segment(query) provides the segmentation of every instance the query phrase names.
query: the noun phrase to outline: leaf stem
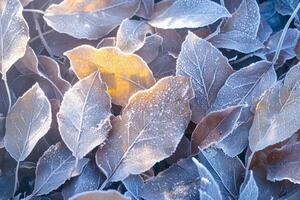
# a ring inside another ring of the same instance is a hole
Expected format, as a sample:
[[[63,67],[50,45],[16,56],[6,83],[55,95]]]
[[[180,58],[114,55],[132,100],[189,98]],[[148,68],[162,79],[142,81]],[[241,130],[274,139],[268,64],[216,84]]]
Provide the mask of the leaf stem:
[[[40,14],[45,15],[45,12],[43,10],[33,9],[23,9],[23,12],[29,12],[36,13]]]
[[[4,82],[8,98],[8,108],[7,113],[9,113],[11,108],[12,103],[11,99],[11,95],[10,90],[8,85],[7,76],[5,72],[2,77],[2,78]]]
[[[300,8],[300,1],[297,6],[288,20],[283,30],[279,41],[277,47],[276,52],[274,56],[272,62],[273,67],[274,65],[278,59],[283,43],[284,40],[289,27],[292,21],[297,14]]]
[[[109,182],[109,178],[105,180],[100,187],[99,190],[103,190]]]
[[[255,153],[256,152],[251,152],[250,156],[248,158],[246,166],[246,171],[245,178],[248,176],[251,164],[253,157]]]
[[[18,173],[19,169],[20,161],[17,161],[17,163],[15,171],[15,178],[14,187],[13,194],[15,194],[17,190],[18,186]]]

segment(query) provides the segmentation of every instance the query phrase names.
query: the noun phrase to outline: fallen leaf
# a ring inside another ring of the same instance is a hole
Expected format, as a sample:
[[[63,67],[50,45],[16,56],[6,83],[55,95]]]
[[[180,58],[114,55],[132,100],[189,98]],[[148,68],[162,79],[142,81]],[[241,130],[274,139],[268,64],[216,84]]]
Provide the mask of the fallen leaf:
[[[191,102],[191,106],[193,113],[192,118],[193,122],[198,123],[207,113],[211,106],[214,102],[219,90],[224,84],[229,75],[233,73],[233,69],[229,64],[227,58],[223,56],[221,52],[210,43],[198,37],[194,33],[189,32],[185,40],[182,45],[182,48],[177,60],[176,74],[179,75],[187,76],[192,78],[193,88],[195,92],[195,98]]]
[[[239,118],[241,111],[241,106],[234,106],[221,111],[215,112],[210,113],[203,118],[197,125],[195,129],[192,134],[191,141],[192,154],[197,154],[200,149],[205,149],[214,144],[218,143],[227,136],[234,130],[237,125],[236,123]]]
[[[0,4],[0,14],[1,12],[0,21],[0,58],[1,56],[0,65],[0,73],[5,74],[16,61],[20,58],[24,56],[26,49],[27,42],[29,41],[29,29],[27,24],[22,14],[23,8],[19,0],[3,0]]]
[[[6,149],[9,153],[17,162],[24,161],[31,152],[39,140],[47,133],[50,128],[51,123],[52,119],[51,111],[51,107],[50,103],[44,93],[41,89],[37,83],[32,88],[27,91],[23,96],[18,99],[11,109],[7,116],[6,123],[6,133],[4,139],[4,144]]]
[[[83,39],[87,39],[91,40],[100,38],[106,35],[119,25],[125,18],[129,18],[133,16],[137,11],[140,4],[140,0],[107,0],[97,1],[85,0],[77,1],[69,0],[65,0],[59,4],[52,4],[45,12],[44,18],[48,25],[57,31],[61,33],[65,33],[70,35],[76,38]]]
[[[107,84],[109,93],[112,98],[112,102],[118,105],[125,106],[127,103],[130,96],[140,90],[146,89],[152,86],[155,82],[152,73],[146,63],[138,56],[134,54],[125,54],[121,52],[118,48],[112,47],[107,47],[99,49],[96,49],[90,46],[83,45],[65,53],[65,54],[70,60],[71,66],[78,77],[81,79],[98,70],[100,71],[101,77],[103,81]]]
[[[72,152],[77,159],[83,158],[86,154],[105,141],[111,126],[110,119],[112,115],[110,111],[111,107],[111,100],[107,92],[107,88],[99,76],[98,71],[85,78],[76,83],[71,89],[67,91],[62,102],[59,112],[57,115],[58,125],[61,137],[67,146]]]
[[[193,96],[190,79],[185,77],[178,76],[176,77],[167,77],[160,80],[150,89],[138,92],[131,97],[128,104],[124,109],[121,116],[115,118],[112,122],[113,129],[111,131],[105,145],[99,148],[96,154],[96,160],[98,165],[106,175],[108,181],[116,181],[123,180],[131,174],[139,174],[151,168],[156,163],[168,157],[174,152],[182,137],[190,119],[191,113],[189,105],[189,101]]]
[[[300,110],[298,108],[300,101],[299,85],[300,63],[290,69],[286,75],[284,81],[280,81],[273,87],[266,92],[265,93],[257,105],[255,111],[255,115],[252,126],[250,130],[249,137],[249,145],[252,151],[255,152],[282,141],[288,138],[294,134],[300,127],[300,122],[296,117],[299,113]]]
[[[158,28],[168,29],[187,28],[194,28],[203,27],[213,23],[217,21],[218,19],[231,16],[229,12],[228,12],[226,8],[212,1],[208,0],[201,0],[185,1],[179,0],[171,1],[165,0],[155,5],[155,11],[149,23],[151,25]],[[164,4],[166,2],[171,2],[169,6],[165,9],[160,9],[160,4]]]
[[[257,200],[259,195],[259,192],[258,187],[254,178],[253,173],[254,172],[250,171],[248,178],[247,177],[245,184],[247,184],[243,187],[241,187],[240,196],[239,195],[239,200]]]

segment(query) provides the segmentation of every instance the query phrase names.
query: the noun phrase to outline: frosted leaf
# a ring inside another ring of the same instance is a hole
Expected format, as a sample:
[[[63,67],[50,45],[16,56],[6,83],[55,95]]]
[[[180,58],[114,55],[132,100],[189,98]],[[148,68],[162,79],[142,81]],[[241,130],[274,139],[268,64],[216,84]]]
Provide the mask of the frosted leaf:
[[[113,128],[103,148],[99,148],[96,154],[96,160],[98,165],[106,175],[109,181],[116,181],[123,180],[131,174],[139,174],[151,168],[156,163],[170,156],[175,150],[190,120],[191,114],[189,104],[189,100],[194,96],[191,84],[190,79],[182,76],[167,77],[160,80],[152,87],[147,90],[139,91],[130,98],[129,102],[122,112],[122,116],[115,118],[112,122]]]
[[[239,158],[238,157],[234,157],[232,158],[224,154],[222,150],[219,149],[209,148],[205,150],[200,151],[202,152],[201,153],[205,158],[216,173],[220,179],[222,183],[226,189],[233,197],[237,197],[239,193],[239,188],[244,178],[244,174],[245,168],[243,164]]]
[[[254,178],[253,173],[254,172],[250,171],[249,176],[245,180],[246,182],[244,187],[241,187],[240,195],[239,196],[239,200],[257,200],[259,195],[259,192],[258,187]]]
[[[200,181],[199,193],[203,193],[211,198],[215,200],[222,200],[222,196],[218,185],[214,178],[206,167],[197,160],[198,159],[193,158],[192,159],[198,170],[199,177],[201,178]]]
[[[77,177],[74,178],[69,182],[64,185],[62,190],[62,194],[65,200],[66,200],[75,195],[83,192],[97,190],[101,182],[103,182],[105,178],[103,174],[101,174],[97,166],[91,161],[90,161],[83,170],[82,174]]]
[[[274,149],[268,156],[267,161],[268,159],[267,174],[267,179],[274,182],[277,181],[288,180],[294,183],[299,184],[300,182],[300,177],[299,168],[300,160],[299,153],[300,143],[298,142],[294,142],[296,143],[288,144],[278,149]]]
[[[60,67],[56,61],[49,57],[40,55],[42,56],[38,56],[39,67],[38,68],[38,74],[40,78],[39,82],[42,88],[47,88],[51,87],[54,94],[55,94],[55,97],[60,96],[62,97],[71,87],[70,83],[63,79],[60,72]],[[47,89],[49,90],[44,90],[46,91],[50,91],[51,89]],[[46,82],[45,79],[49,79]],[[45,94],[49,97],[50,95]]]
[[[263,47],[263,44],[257,39],[257,35],[260,23],[260,16],[258,4],[255,0],[243,0],[239,7],[232,15],[232,17],[227,19],[221,28],[221,33],[213,37],[210,41],[214,45],[219,48],[224,48],[233,49],[239,51],[243,53],[249,53]]]
[[[32,88],[28,90],[25,94],[18,99],[11,109],[7,116],[6,123],[6,133],[4,139],[4,144],[6,149],[9,153],[17,162],[24,161],[31,152],[37,143],[48,131],[50,127],[52,119],[51,108],[50,103],[44,93],[41,89],[37,83]]]
[[[130,200],[130,199],[122,195],[118,192],[113,190],[104,191],[94,190],[96,191],[91,191],[80,193],[70,198],[70,200]]]
[[[100,0],[102,1],[86,0],[78,1],[74,2],[73,0],[65,0],[59,4],[52,4],[46,11],[44,18],[48,25],[58,32],[68,34],[76,38],[82,39],[84,38],[92,40],[100,38],[106,35],[119,25],[125,18],[129,18],[133,16],[136,12],[140,4],[140,0]]]
[[[288,138],[294,134],[300,127],[300,122],[297,116],[300,115],[300,111],[299,107],[300,103],[300,84],[299,80],[300,70],[300,63],[290,69],[287,73],[283,83],[283,81],[276,82],[278,83],[266,92],[262,97],[256,107],[255,111],[255,115],[252,126],[250,130],[249,137],[249,144],[252,152],[255,152],[282,141]]]
[[[172,166],[166,170],[161,172],[156,176],[146,181],[142,189],[141,193],[141,197],[147,200],[183,200],[181,199],[190,200],[195,200],[199,199],[199,193],[198,189],[208,191],[215,186],[213,181],[210,176],[206,173],[207,172],[210,173],[206,169],[201,168],[203,166],[197,161],[192,162],[194,161],[190,158],[182,160]],[[221,198],[218,198],[218,192],[213,197],[217,197],[216,200]],[[199,164],[201,166],[199,171],[197,166]],[[205,171],[203,174],[202,169]],[[197,165],[194,163],[197,162]]]
[[[27,24],[22,14],[23,8],[19,0],[1,0],[0,5],[0,58],[1,56],[0,65],[0,73],[5,74],[16,61],[20,58],[24,56],[26,50],[26,46],[29,39],[29,29]]]
[[[11,198],[15,195],[13,193],[14,181],[14,176],[12,175],[7,176],[5,175],[1,175],[0,178],[0,199],[2,200],[6,200]]]
[[[192,79],[193,88],[195,92],[195,98],[191,102],[191,106],[193,113],[192,119],[194,123],[198,123],[206,114],[208,110],[213,103],[216,97],[219,90],[224,84],[229,75],[233,73],[233,69],[229,64],[227,58],[222,55],[222,53],[208,42],[198,37],[194,33],[189,32],[185,40],[182,45],[182,48],[177,60],[176,74],[191,77]]]
[[[213,111],[220,110],[226,108],[230,106],[239,105],[247,105],[251,106],[255,104],[259,99],[264,92],[276,83],[277,77],[274,68],[270,62],[264,61],[259,61],[241,69],[229,76],[224,85],[219,91],[215,101],[210,110]]]
[[[103,38],[97,45],[96,48],[99,49],[103,47],[111,47],[116,46],[116,38],[114,37],[107,37]]]
[[[170,157],[166,159],[166,162],[171,165],[172,164],[176,163],[180,160],[189,157],[191,154],[191,143],[189,139],[185,136],[184,135],[181,139],[180,143],[178,145],[176,150]]]
[[[135,200],[140,200],[140,193],[142,188],[144,184],[144,182],[143,178],[139,175],[131,175],[122,181],[128,192],[132,195]]]
[[[138,16],[143,18],[148,19],[152,16],[154,9],[154,0],[141,0],[141,4],[139,9],[137,13],[135,14]]]
[[[33,1],[35,0],[20,0],[20,1],[24,8],[26,6]]]
[[[181,0],[169,1],[165,0],[155,5],[155,11],[149,23],[151,25],[158,28],[168,29],[187,28],[194,28],[203,27],[213,23],[217,21],[218,19],[231,16],[229,12],[228,12],[226,8],[212,1],[208,0]],[[163,4],[172,4],[167,6]]]
[[[80,79],[81,79],[98,70],[99,70],[102,80],[107,84],[109,93],[112,98],[112,102],[118,105],[125,106],[127,103],[130,96],[140,90],[150,88],[155,82],[155,80],[150,69],[145,61],[140,57],[134,54],[130,54],[124,53],[118,48],[114,47],[106,47],[99,49],[86,45],[83,45],[76,48],[65,53],[65,54],[70,60],[72,68],[78,77]]]
[[[39,74],[38,65],[38,61],[37,57],[35,53],[31,47],[27,46],[26,50],[25,55],[21,58],[14,64],[17,69],[23,74]]]
[[[141,48],[144,44],[146,36],[146,34],[153,33],[154,30],[153,30],[151,26],[144,21],[140,20],[141,21],[135,20],[134,20],[127,19],[123,20],[118,30],[116,38],[116,46],[122,50],[124,52],[128,53],[132,53],[136,51]]]
[[[145,62],[150,63],[155,60],[158,56],[160,52],[163,39],[161,36],[154,34],[152,36],[146,37],[143,45],[140,49],[135,52],[135,54],[139,55]]]
[[[104,142],[111,128],[110,119],[112,115],[110,111],[111,107],[111,100],[107,92],[107,88],[99,76],[99,73],[95,72],[86,78],[79,81],[69,90],[65,94],[58,114],[57,115],[58,125],[61,137],[67,146],[72,152],[75,157],[79,159],[83,158],[88,153],[97,146]]]
[[[199,148],[202,149],[208,148],[210,146],[219,142],[227,136],[233,131],[236,126],[236,123],[239,118],[241,111],[241,107],[237,106],[234,106],[221,111],[216,112],[212,112],[205,116],[197,125],[195,129],[192,134],[191,140],[192,142],[191,147],[192,145],[192,153],[197,155]]]
[[[43,155],[39,158],[36,169],[36,177],[35,182],[34,189],[30,197],[43,195],[47,194],[56,189],[63,184],[69,179],[75,175],[73,175],[75,168],[75,158],[65,145],[61,141],[55,145],[50,146],[47,151],[45,151]],[[87,162],[85,160],[80,160],[78,165],[81,169],[77,170],[80,172]],[[75,174],[78,175],[80,174]]]

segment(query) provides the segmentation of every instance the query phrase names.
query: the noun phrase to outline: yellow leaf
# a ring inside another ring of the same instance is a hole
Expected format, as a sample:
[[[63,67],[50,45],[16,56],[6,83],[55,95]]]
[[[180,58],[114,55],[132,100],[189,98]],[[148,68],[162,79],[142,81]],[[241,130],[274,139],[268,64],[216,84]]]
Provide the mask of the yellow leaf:
[[[146,89],[151,87],[155,82],[153,75],[147,64],[138,56],[134,54],[125,54],[119,49],[115,47],[107,47],[99,49],[87,45],[83,45],[76,48],[65,53],[65,54],[70,60],[71,66],[79,79],[83,79],[85,77],[98,70],[101,72],[101,76],[102,80],[106,83],[108,87],[108,91],[112,98],[113,103],[124,106],[126,105],[130,96],[140,90]]]

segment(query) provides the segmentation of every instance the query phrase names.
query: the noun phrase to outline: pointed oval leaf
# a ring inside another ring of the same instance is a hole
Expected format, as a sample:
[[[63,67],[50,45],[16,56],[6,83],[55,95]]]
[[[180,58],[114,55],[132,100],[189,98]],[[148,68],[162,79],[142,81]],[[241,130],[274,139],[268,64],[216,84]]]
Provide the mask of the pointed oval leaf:
[[[232,158],[225,155],[223,151],[219,149],[209,148],[205,150],[200,151],[202,152],[200,153],[204,156],[211,166],[221,180],[224,186],[230,193],[233,197],[237,197],[239,193],[239,187],[243,181],[245,168],[243,164],[239,158],[238,157],[234,157]]]
[[[84,192],[76,195],[73,197],[69,199],[72,200],[106,200],[130,200],[130,199],[122,195],[118,192],[113,190],[103,191],[99,191],[95,190],[95,191]]]
[[[192,120],[197,123],[205,116],[208,110],[213,103],[216,97],[219,90],[224,84],[229,75],[233,73],[233,69],[229,64],[227,59],[220,51],[205,40],[198,37],[194,33],[189,32],[185,40],[182,45],[182,48],[178,57],[177,61],[176,74],[179,75],[188,76],[192,78],[193,88],[195,92],[195,98],[191,102],[191,106],[193,113]]]
[[[193,132],[191,137],[192,145],[191,143],[192,149],[192,153],[197,155],[199,148],[202,149],[208,148],[210,146],[219,142],[231,133],[237,125],[236,124],[241,112],[241,107],[237,106],[234,106],[218,112],[213,112],[209,114],[200,121]]]
[[[140,193],[142,188],[144,184],[144,182],[143,178],[139,175],[131,175],[122,181],[127,190],[134,199],[132,200],[141,200]]]
[[[36,176],[34,189],[30,197],[38,196],[47,194],[56,189],[60,186],[66,181],[73,176],[75,168],[76,159],[72,155],[72,154],[65,145],[61,141],[55,145],[50,146],[44,153],[40,158],[37,164],[36,171]],[[82,167],[87,163],[85,160],[81,160],[78,166]],[[78,175],[80,174],[75,174]]]
[[[140,49],[135,52],[135,54],[140,55],[138,56],[142,57],[145,62],[150,63],[155,60],[158,56],[161,50],[163,39],[162,37],[156,34],[153,34],[152,36],[146,37],[143,45]]]
[[[65,54],[70,60],[71,66],[78,77],[81,79],[98,70],[100,71],[101,77],[103,81],[107,84],[109,93],[112,98],[113,103],[124,106],[126,105],[130,96],[139,90],[148,88],[152,86],[155,82],[151,71],[145,62],[138,56],[134,54],[125,54],[121,52],[118,48],[111,47],[107,47],[99,49],[96,49],[90,46],[83,45],[65,53]]]
[[[210,110],[213,111],[224,109],[230,106],[240,105],[244,104],[252,106],[258,101],[262,94],[276,83],[277,78],[275,70],[271,63],[266,61],[259,61],[237,71],[230,76],[226,81],[224,85],[220,90],[217,95],[216,99]]]
[[[239,200],[257,200],[259,195],[259,190],[253,175],[253,173],[254,172],[250,171],[249,176],[247,179],[246,185],[244,186],[240,192]]]
[[[184,199],[185,200],[195,200],[199,199],[199,193],[198,189],[208,191],[211,187],[211,177],[206,175],[210,173],[202,173],[202,169],[198,171],[197,165],[201,165],[197,161],[194,161],[190,158],[182,160],[172,166],[166,170],[161,172],[156,176],[147,180],[142,188],[141,193],[142,198],[146,200],[167,200],[171,199],[178,200]],[[215,194],[214,197],[218,197],[218,194]],[[197,162],[196,166],[194,162]],[[204,169],[206,172],[207,169]]]
[[[25,94],[18,99],[11,109],[7,116],[6,123],[6,133],[4,139],[5,148],[16,161],[23,161],[30,154],[34,147],[41,138],[47,133],[50,128],[51,123],[52,119],[51,107],[50,103],[44,93],[41,89],[37,83],[32,88],[28,90]]]
[[[286,145],[279,149],[276,149],[271,152],[268,156],[267,177],[267,179],[274,182],[277,181],[288,180],[296,184],[300,184],[300,175],[299,171],[300,159],[299,153],[300,145],[299,141],[295,143]]]
[[[57,115],[59,131],[62,138],[65,143],[72,152],[75,157],[79,159],[83,158],[88,153],[97,146],[105,141],[108,133],[111,128],[110,119],[112,115],[110,111],[111,107],[111,101],[109,96],[107,93],[107,88],[99,76],[97,71],[86,78],[81,80],[74,85],[70,90],[66,92],[59,111]]]
[[[203,27],[213,23],[217,21],[218,19],[231,16],[229,12],[228,12],[226,8],[212,1],[208,0],[197,0],[189,1],[175,0],[172,4],[165,9],[166,10],[161,11],[159,4],[156,5],[155,10],[154,17],[148,22],[153,26],[159,28],[167,29],[188,28],[194,28]],[[162,1],[161,4],[165,4]],[[167,0],[164,1],[167,2]]]
[[[21,58],[14,64],[17,69],[23,74],[39,74],[38,67],[38,60],[36,55],[34,51],[31,47],[27,46],[26,50],[25,55]]]
[[[300,115],[300,111],[299,107],[300,103],[300,83],[299,79],[300,73],[300,64],[298,64],[289,70],[284,80],[284,82],[280,81],[273,87],[265,93],[260,101],[257,105],[255,111],[255,115],[252,126],[250,130],[249,137],[249,144],[252,152],[255,152],[282,141],[292,136],[300,127],[300,122],[297,116]]]
[[[200,195],[203,194],[210,197],[212,199],[218,200],[222,200],[222,196],[218,185],[214,178],[206,167],[197,160],[198,159],[193,158],[192,159],[198,170],[199,176],[201,179],[199,190]]]
[[[77,177],[74,178],[69,182],[64,185],[62,190],[62,194],[65,200],[66,200],[75,195],[83,192],[97,190],[101,182],[103,182],[105,178],[103,174],[100,173],[98,168],[94,163],[90,161],[83,170],[82,174]]]
[[[225,23],[221,26],[221,33],[215,36],[210,40],[216,47],[220,48],[224,48],[233,49],[245,53],[249,53],[263,47],[263,45],[257,38],[258,29],[260,24],[260,18],[259,7],[256,0],[243,0],[239,7],[233,14],[231,18],[227,19]]]
[[[191,117],[191,113],[189,105],[189,101],[193,96],[190,79],[185,77],[178,76],[176,77],[168,77],[160,80],[150,89],[138,92],[130,98],[128,105],[124,109],[121,117],[115,118],[112,122],[113,128],[104,147],[97,150],[96,159],[98,165],[106,175],[109,181],[117,181],[122,180],[131,174],[139,174],[151,168],[156,163],[170,156],[175,150],[182,137]]]
[[[116,46],[122,50],[124,52],[128,53],[132,53],[136,51],[142,47],[145,41],[146,35],[146,34],[153,33],[154,30],[152,29],[150,25],[145,22],[147,21],[139,20],[134,20],[127,19],[123,20],[118,30],[116,38]]]
[[[100,38],[106,35],[110,32],[122,22],[125,18],[129,18],[133,16],[136,12],[140,4],[140,0],[107,0],[95,1],[87,0],[77,1],[69,0],[65,0],[59,4],[52,4],[46,11],[44,18],[48,25],[57,31],[61,33],[65,33],[70,35],[76,38],[83,39],[83,38],[92,40]]]
[[[22,14],[23,8],[19,0],[2,0],[0,3],[0,14],[1,12],[0,19],[0,58],[1,56],[0,65],[0,73],[5,74],[16,61],[20,58],[24,56],[26,50],[26,46],[29,39],[29,29],[27,24]]]

